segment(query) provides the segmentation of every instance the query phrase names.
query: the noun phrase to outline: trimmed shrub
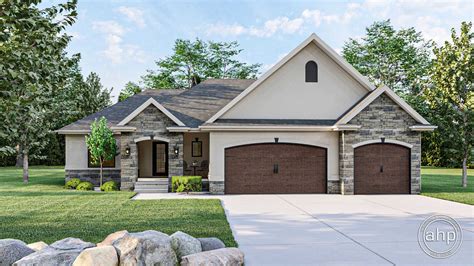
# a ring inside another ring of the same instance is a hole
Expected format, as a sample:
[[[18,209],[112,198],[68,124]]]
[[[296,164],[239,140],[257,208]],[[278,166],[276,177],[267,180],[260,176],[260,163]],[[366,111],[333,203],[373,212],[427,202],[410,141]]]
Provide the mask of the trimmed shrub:
[[[74,178],[70,179],[70,180],[66,182],[65,187],[65,188],[70,189],[75,189],[81,182],[82,181],[78,178]]]
[[[86,191],[89,190],[93,190],[94,187],[92,183],[90,182],[84,181],[86,182],[81,182],[78,186],[77,184],[76,190]]]
[[[107,181],[109,182],[105,182],[100,188],[101,191],[107,191],[105,192],[112,191],[118,191],[119,189],[118,183],[114,181]]]
[[[198,192],[202,191],[202,177],[200,176],[172,176],[172,192]]]

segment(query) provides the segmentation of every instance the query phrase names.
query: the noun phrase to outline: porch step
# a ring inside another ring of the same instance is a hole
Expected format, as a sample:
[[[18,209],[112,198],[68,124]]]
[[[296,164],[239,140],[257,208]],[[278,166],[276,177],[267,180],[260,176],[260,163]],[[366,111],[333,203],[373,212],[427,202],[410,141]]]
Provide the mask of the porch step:
[[[144,193],[168,193],[168,178],[139,178],[135,184],[135,188],[134,190],[135,192]]]
[[[143,189],[145,188],[137,189],[136,187],[134,191],[138,193],[168,193],[168,188],[164,189],[150,188]]]

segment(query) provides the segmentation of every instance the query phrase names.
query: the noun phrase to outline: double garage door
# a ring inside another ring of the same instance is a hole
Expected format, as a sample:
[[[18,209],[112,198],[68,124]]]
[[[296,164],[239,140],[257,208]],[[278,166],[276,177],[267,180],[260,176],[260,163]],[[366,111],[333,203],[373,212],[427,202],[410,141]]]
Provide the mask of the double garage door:
[[[268,194],[301,193],[327,193],[327,149],[319,147],[306,145],[283,143],[262,143],[226,148],[225,153],[225,194]],[[410,192],[410,150],[402,146],[390,144],[372,144],[355,148],[354,153],[354,194],[401,194]]]

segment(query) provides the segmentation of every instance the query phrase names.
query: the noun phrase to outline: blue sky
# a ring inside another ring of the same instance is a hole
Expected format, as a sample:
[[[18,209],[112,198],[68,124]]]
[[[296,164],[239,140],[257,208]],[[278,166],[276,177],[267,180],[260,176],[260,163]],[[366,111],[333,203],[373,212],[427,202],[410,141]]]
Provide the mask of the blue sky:
[[[153,69],[155,60],[170,54],[175,39],[180,38],[193,39],[197,37],[205,40],[226,41],[237,40],[243,49],[240,59],[246,62],[263,64],[262,72],[268,69],[313,32],[317,34],[338,52],[348,38],[360,38],[364,33],[366,27],[375,21],[390,18],[397,28],[413,26],[424,34],[425,38],[441,42],[448,39],[452,27],[459,28],[461,21],[472,21],[474,14],[473,1],[400,0],[332,1],[224,1],[167,1],[79,0],[78,9],[79,16],[77,22],[67,32],[74,36],[68,51],[72,53],[82,53],[81,67],[84,74],[94,71],[98,73],[106,87],[113,87],[114,100],[127,81],[137,82],[147,69]],[[49,0],[42,5],[61,2]]]

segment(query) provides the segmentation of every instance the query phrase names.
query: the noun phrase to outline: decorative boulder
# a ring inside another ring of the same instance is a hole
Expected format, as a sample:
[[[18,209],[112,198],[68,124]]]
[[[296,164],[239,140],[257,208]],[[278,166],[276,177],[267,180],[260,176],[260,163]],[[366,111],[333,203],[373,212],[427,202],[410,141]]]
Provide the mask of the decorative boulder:
[[[178,258],[179,259],[182,257],[196,253],[202,252],[201,244],[200,241],[193,237],[183,232],[179,231],[176,232],[170,236],[172,246],[175,251]]]
[[[27,245],[27,246],[35,251],[39,251],[47,247],[48,245],[48,244],[42,241],[38,241],[40,242],[35,242]]]
[[[111,246],[114,241],[124,236],[124,235],[129,232],[126,230],[121,230],[123,231],[118,231],[114,233],[109,234],[103,241],[97,244],[97,247],[106,246]]]
[[[209,237],[211,238],[198,238],[201,244],[202,251],[207,251],[224,248],[226,247],[224,243],[219,239],[214,237]]]
[[[9,266],[18,260],[36,251],[30,248],[22,241],[14,239],[2,239],[0,242],[0,266]]]
[[[104,246],[85,249],[80,254],[74,261],[73,266],[114,266],[118,265],[118,257],[116,251],[114,247],[109,245]]]
[[[177,264],[177,258],[171,246],[171,240],[169,236],[160,232],[152,230],[136,233],[126,233],[123,237],[116,240],[113,243],[119,257],[120,265],[125,265],[129,266],[138,265],[159,265],[166,266],[168,265],[173,266]]]
[[[83,241],[77,238],[68,238],[54,242],[49,246],[41,250],[31,254],[14,263],[14,266],[46,265],[56,265],[67,266],[72,265],[77,256],[86,248],[95,247],[95,244]]]
[[[230,266],[243,265],[244,261],[244,253],[237,248],[221,248],[223,249],[218,249],[194,254],[183,257],[181,262],[181,266],[204,266],[208,265],[219,266]]]

